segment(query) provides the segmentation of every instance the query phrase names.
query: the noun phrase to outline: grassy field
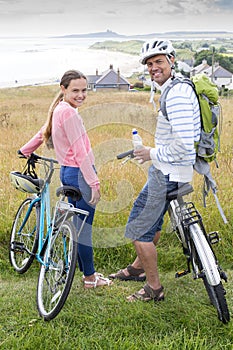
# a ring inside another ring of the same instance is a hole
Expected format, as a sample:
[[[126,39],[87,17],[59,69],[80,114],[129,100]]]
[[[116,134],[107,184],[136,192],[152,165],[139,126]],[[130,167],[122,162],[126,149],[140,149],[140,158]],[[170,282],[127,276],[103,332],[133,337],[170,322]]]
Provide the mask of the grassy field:
[[[141,288],[144,283],[115,281],[111,287],[94,290],[84,290],[81,281],[81,273],[77,270],[71,292],[61,313],[52,322],[44,322],[38,315],[36,307],[36,294],[37,278],[39,266],[36,262],[25,275],[19,276],[11,268],[8,259],[8,245],[12,221],[17,207],[24,195],[13,189],[9,182],[9,171],[22,169],[24,162],[16,156],[16,152],[42,125],[46,119],[48,108],[57,90],[57,86],[40,86],[5,89],[0,90],[0,155],[1,167],[0,178],[1,182],[0,195],[0,295],[1,314],[0,335],[0,349],[52,349],[71,350],[113,349],[134,350],[140,349],[189,350],[227,350],[233,349],[233,332],[232,321],[227,326],[218,321],[214,308],[210,306],[202,281],[193,281],[191,274],[178,280],[174,278],[176,271],[186,267],[180,247],[175,236],[171,231],[167,217],[164,224],[162,235],[158,248],[160,273],[162,282],[165,287],[165,302],[155,305],[151,303],[126,303],[126,296]],[[118,92],[110,93],[90,93],[85,104],[80,110],[94,150],[98,174],[101,181],[102,198],[97,209],[93,231],[93,237],[96,269],[106,275],[129,264],[135,256],[134,249],[124,238],[124,227],[134,199],[146,180],[148,164],[140,166],[132,161],[123,166],[116,158],[116,154],[131,148],[131,129],[136,125],[146,145],[153,145],[156,116],[149,102],[149,92],[131,93]],[[207,231],[218,230],[222,241],[214,248],[221,265],[228,274],[228,282],[225,286],[231,316],[233,305],[233,261],[232,257],[233,211],[233,142],[232,99],[222,99],[223,115],[221,153],[219,157],[219,168],[211,167],[219,188],[218,197],[229,222],[225,226],[215,204],[214,196],[210,194],[207,199],[207,208],[203,208],[202,197],[202,178],[198,175],[194,176],[193,184],[195,192],[190,196],[203,216]],[[53,184],[54,188],[59,183],[57,170]],[[41,146],[37,153],[48,154],[47,150]]]
[[[182,41],[175,38],[170,37],[176,49],[176,56],[178,60],[183,60],[192,59],[195,51],[197,51],[205,45],[207,44],[209,48],[210,47],[214,47],[218,50],[223,47],[226,49],[226,56],[230,57],[233,49],[232,32],[228,38],[226,38],[224,33],[224,39],[220,34],[218,38],[209,36],[208,40],[206,37],[201,38],[201,36],[197,39],[194,35],[192,44],[190,40],[191,36],[188,38],[182,37]],[[140,52],[144,40],[139,40],[115,41],[108,40],[101,42],[97,42],[90,47],[91,49],[95,49],[115,51],[122,52],[134,55],[138,55],[138,52]],[[187,44],[186,48],[181,45]],[[192,50],[190,50],[190,42],[191,44]]]

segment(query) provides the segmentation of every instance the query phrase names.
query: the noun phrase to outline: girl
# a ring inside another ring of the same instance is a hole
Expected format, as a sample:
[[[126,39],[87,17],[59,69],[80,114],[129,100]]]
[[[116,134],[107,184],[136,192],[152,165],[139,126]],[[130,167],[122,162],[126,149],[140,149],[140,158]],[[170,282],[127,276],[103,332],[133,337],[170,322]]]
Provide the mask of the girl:
[[[19,150],[27,157],[33,152],[44,142],[50,148],[54,148],[58,162],[61,166],[60,173],[60,179],[63,185],[70,185],[79,188],[82,194],[82,199],[75,202],[70,199],[69,200],[74,206],[87,211],[90,213],[82,231],[78,239],[78,262],[80,270],[83,274],[84,288],[93,288],[108,285],[112,282],[108,278],[104,278],[102,274],[95,272],[93,257],[92,236],[92,224],[95,212],[95,207],[100,199],[100,184],[94,166],[94,157],[88,136],[83,124],[82,118],[78,112],[77,108],[81,106],[86,98],[87,94],[87,79],[81,72],[74,70],[70,70],[64,73],[60,83],[61,90],[50,107],[47,120],[45,124],[37,134]],[[79,227],[82,219],[80,218],[74,223]]]

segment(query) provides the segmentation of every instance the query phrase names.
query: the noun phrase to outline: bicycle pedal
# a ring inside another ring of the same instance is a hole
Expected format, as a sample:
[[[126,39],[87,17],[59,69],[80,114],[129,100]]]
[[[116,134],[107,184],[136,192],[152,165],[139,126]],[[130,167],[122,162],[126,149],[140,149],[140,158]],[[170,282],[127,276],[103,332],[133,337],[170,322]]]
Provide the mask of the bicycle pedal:
[[[175,278],[179,278],[184,276],[188,274],[190,272],[187,270],[182,270],[184,271],[179,271],[175,274]]]
[[[12,241],[11,250],[12,251],[19,252],[23,252],[25,251],[24,244],[25,243],[19,242],[14,241],[13,243]]]
[[[214,231],[209,233],[207,234],[209,235],[207,235],[211,244],[214,244],[219,243],[220,239],[221,240],[219,236],[218,231]]]

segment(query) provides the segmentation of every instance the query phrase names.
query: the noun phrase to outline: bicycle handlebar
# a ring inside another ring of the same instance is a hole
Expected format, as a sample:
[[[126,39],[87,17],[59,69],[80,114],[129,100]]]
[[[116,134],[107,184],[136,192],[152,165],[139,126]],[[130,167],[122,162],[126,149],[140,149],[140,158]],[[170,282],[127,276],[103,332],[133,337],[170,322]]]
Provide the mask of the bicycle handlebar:
[[[124,152],[118,155],[117,154],[117,159],[122,159],[126,157],[133,158],[134,158],[134,153],[133,155],[134,150],[132,148],[131,150]]]
[[[35,162],[39,160],[43,160],[51,163],[54,162],[52,163],[57,163],[58,165],[58,161],[52,158],[49,158],[41,156],[35,153],[31,153],[30,157],[28,159],[34,160]],[[17,152],[21,158],[27,158],[19,149]]]

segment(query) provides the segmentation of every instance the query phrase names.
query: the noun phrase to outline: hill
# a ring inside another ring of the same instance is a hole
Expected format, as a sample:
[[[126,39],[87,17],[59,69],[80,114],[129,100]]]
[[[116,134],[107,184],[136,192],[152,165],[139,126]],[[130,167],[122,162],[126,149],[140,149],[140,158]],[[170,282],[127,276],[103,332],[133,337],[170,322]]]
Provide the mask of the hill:
[[[224,39],[233,38],[233,32],[221,31],[186,31],[164,32],[160,33],[158,32],[145,34],[125,35],[119,34],[110,30],[106,30],[105,32],[86,33],[70,34],[71,35],[57,36],[60,38],[120,38],[131,39],[129,38],[147,39],[157,37],[164,37],[172,39],[191,39],[196,38],[194,39],[220,38]]]

